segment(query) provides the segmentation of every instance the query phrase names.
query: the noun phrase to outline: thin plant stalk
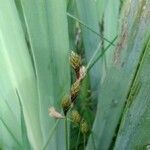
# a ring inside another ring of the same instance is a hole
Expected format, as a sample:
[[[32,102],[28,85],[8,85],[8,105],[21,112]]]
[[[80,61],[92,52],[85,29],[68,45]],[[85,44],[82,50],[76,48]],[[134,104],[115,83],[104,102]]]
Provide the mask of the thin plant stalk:
[[[100,34],[95,31],[90,27],[88,26],[80,20],[71,14],[69,13],[67,13],[68,16],[73,19],[80,23],[80,24],[84,26],[88,29],[94,33],[98,36],[100,37],[109,43],[111,43],[111,45],[115,46],[115,44],[107,39],[107,38],[104,37]]]
[[[112,43],[114,43],[117,38],[117,35],[112,41],[111,45],[110,43],[99,55],[100,44],[98,44],[97,48],[89,62],[86,68],[87,72],[88,72],[99,59],[100,58],[102,57],[107,50],[111,47]],[[95,59],[95,57],[96,57],[96,58]]]
[[[100,50],[99,51],[101,44],[102,43],[99,43],[94,53],[88,63],[86,69],[88,70],[92,64],[92,63],[99,52]]]
[[[86,136],[87,135],[83,134],[84,146],[84,150],[85,150],[86,146]]]
[[[66,150],[69,150],[69,146],[68,137],[68,124],[67,115],[65,118],[65,134],[66,138],[65,136],[66,144]]]
[[[76,149],[74,150],[78,150],[78,146],[80,137],[80,133],[81,133],[79,128],[78,136],[77,136]]]

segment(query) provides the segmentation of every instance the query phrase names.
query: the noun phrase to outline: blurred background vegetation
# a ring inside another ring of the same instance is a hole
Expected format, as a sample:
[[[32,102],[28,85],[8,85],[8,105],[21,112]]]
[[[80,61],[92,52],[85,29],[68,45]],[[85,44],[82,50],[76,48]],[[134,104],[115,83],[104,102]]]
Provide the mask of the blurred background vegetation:
[[[82,58],[83,65],[92,64],[88,73],[83,82],[74,107],[88,123],[89,131],[85,138],[80,132],[80,128],[73,123],[69,121],[69,150],[112,150],[150,150],[150,144],[150,63],[150,0],[64,0],[0,0],[0,150],[18,150],[22,149],[27,150],[40,150],[44,149],[51,150],[66,150],[64,120],[57,121],[48,115],[48,111],[49,107],[54,106],[57,111],[61,113],[61,100],[64,95],[69,94],[70,88],[76,79],[74,71],[70,66],[69,58],[71,51],[78,53]]]

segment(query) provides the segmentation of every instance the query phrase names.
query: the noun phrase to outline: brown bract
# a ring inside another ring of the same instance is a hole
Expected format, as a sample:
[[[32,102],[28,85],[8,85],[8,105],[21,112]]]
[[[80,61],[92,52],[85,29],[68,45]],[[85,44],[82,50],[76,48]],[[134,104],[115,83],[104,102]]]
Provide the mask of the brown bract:
[[[56,111],[54,107],[50,107],[48,111],[49,111],[49,115],[54,118],[59,119],[64,119],[65,117],[60,113]]]

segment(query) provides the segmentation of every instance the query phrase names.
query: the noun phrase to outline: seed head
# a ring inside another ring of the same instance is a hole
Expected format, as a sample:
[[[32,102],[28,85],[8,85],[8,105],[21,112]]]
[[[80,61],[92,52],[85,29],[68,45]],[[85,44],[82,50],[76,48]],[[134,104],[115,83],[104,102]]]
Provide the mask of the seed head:
[[[80,123],[81,119],[81,117],[78,111],[77,110],[73,110],[71,114],[71,118],[74,123]]]
[[[87,122],[86,121],[82,121],[80,127],[80,129],[83,134],[87,134],[89,130],[89,126]]]
[[[76,80],[76,81],[71,87],[71,100],[73,103],[76,98],[80,90],[80,80]]]
[[[71,65],[75,71],[79,71],[79,69],[81,65],[82,61],[81,62],[81,57],[76,53],[72,51],[71,53],[70,60]]]
[[[69,96],[66,96],[62,99],[62,103],[61,103],[65,116],[66,114],[69,109],[71,105],[70,97]]]

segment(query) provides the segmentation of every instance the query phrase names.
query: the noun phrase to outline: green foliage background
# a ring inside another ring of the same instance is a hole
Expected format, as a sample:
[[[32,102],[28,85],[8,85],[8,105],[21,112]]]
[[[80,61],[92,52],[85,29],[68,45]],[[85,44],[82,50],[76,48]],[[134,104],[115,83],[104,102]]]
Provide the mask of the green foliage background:
[[[150,53],[150,0],[127,0],[123,1],[119,0],[56,0],[0,0],[0,149],[5,150],[31,149],[38,150],[42,150],[55,124],[56,120],[52,118],[48,115],[48,107],[53,106],[59,111],[61,111],[60,102],[63,96],[68,93],[74,76],[70,68],[69,57],[71,50],[75,50],[82,56],[84,64],[88,64],[97,48],[100,55],[110,43],[107,41],[112,41],[117,35],[117,41],[102,56],[91,69],[83,82],[81,91],[77,99],[76,107],[80,112],[89,122],[91,129],[91,133],[87,139],[86,150],[106,150],[111,149],[120,150],[146,149],[150,142],[150,114],[149,110],[150,102],[150,79],[149,75]],[[58,150],[62,150],[66,149],[65,142],[64,121],[60,121],[57,126],[49,142],[47,149]],[[73,143],[77,136],[77,130],[71,124],[70,133],[70,147],[74,149]],[[81,143],[79,143],[78,148],[82,149],[82,140],[81,136]]]

